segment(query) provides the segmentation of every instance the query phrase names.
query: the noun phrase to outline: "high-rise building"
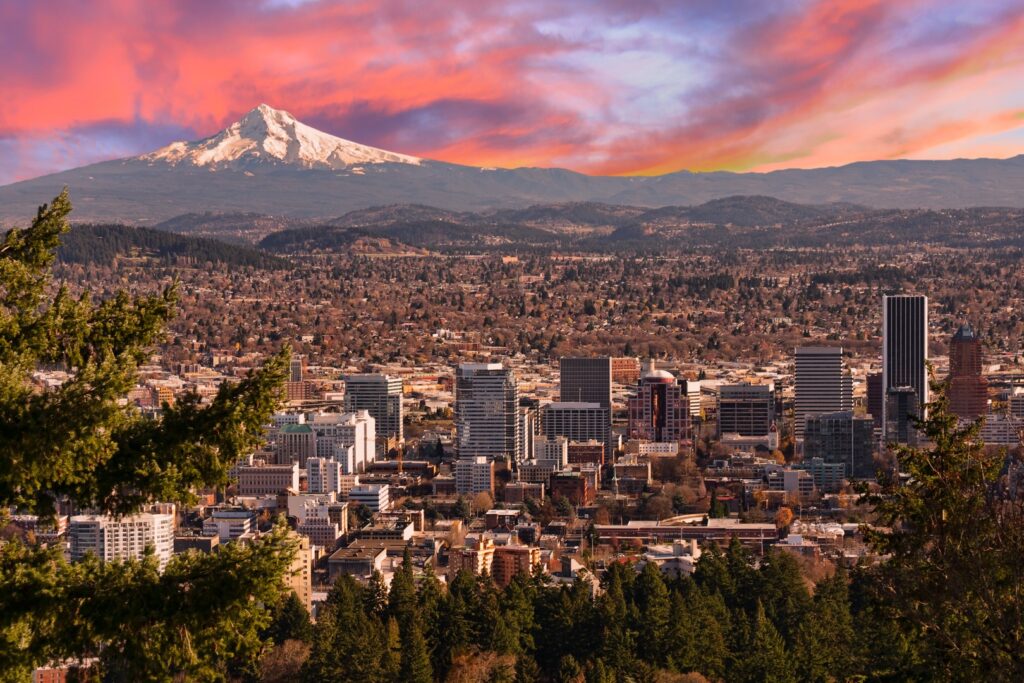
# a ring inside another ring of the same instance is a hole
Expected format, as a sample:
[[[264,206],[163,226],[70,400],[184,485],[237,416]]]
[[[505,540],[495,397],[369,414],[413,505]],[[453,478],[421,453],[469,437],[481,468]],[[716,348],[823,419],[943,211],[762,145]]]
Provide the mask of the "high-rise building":
[[[597,438],[605,444],[605,452],[610,456],[613,450],[611,425],[612,419],[612,405],[613,359],[609,357],[563,357],[560,361],[560,403],[595,403],[605,409],[607,425],[603,431],[604,437],[591,436],[587,438]],[[570,440],[579,440],[571,436]]]
[[[403,382],[401,378],[380,374],[352,374],[344,376],[345,384],[344,408],[346,412],[366,411],[376,420],[376,438],[398,444],[404,440],[403,421]]]
[[[611,441],[609,413],[608,409],[595,402],[557,402],[545,405],[542,410],[542,434],[550,440],[560,436],[566,437],[570,442],[583,442],[595,440],[603,444],[607,455]]]
[[[460,495],[473,495],[481,492],[485,492],[493,496],[494,492],[494,461],[489,459],[485,456],[478,456],[474,457],[459,457],[454,464],[454,471],[456,490]]]
[[[803,456],[805,462],[819,457],[824,463],[842,463],[845,467],[845,476],[855,478],[873,478],[875,474],[873,455],[875,443],[874,434],[874,420],[868,416],[857,416],[848,411],[810,415],[806,418],[806,428],[804,433]]]
[[[307,466],[308,493],[339,493],[341,489],[341,479],[344,471],[341,463],[331,458],[308,458]]]
[[[596,403],[606,408],[611,408],[612,392],[612,359],[608,357],[562,357],[560,361],[560,402]]]
[[[896,429],[902,436],[896,439],[890,431],[891,426],[909,424],[906,414],[890,414],[890,408],[901,411],[912,406],[915,411],[923,411],[929,399],[928,379],[926,366],[928,359],[928,301],[926,296],[920,295],[883,296],[883,389],[886,399],[883,405],[883,438],[889,442],[895,441],[903,443],[908,432],[902,426]],[[915,394],[913,398],[909,397],[908,390]],[[900,394],[894,397],[893,392]]]
[[[867,411],[873,419],[876,430],[881,430],[883,422],[885,396],[883,386],[883,373],[879,372],[869,373],[866,378],[866,393]]]
[[[960,327],[951,339],[949,354],[950,369],[948,395],[950,410],[963,420],[972,421],[986,414],[988,406],[987,396],[988,392],[988,381],[982,374],[982,352],[980,339],[968,323]]]
[[[521,453],[521,442],[518,387],[514,373],[499,363],[461,364],[457,369],[455,389],[455,409],[456,447],[459,458],[483,456],[490,460],[503,459],[515,460]]]
[[[361,484],[352,487],[348,493],[348,499],[350,503],[365,505],[372,513],[385,512],[391,510],[390,486],[387,484]]]
[[[345,474],[354,474],[364,472],[368,466],[376,461],[376,422],[367,410],[360,410],[355,412],[341,414],[335,413],[319,413],[312,416],[312,420],[307,422],[316,435],[316,457],[340,461]]]
[[[770,384],[756,384],[742,383],[731,385],[723,385],[719,386],[718,407],[718,437],[727,434],[738,434],[742,436],[768,436],[775,421],[775,395],[774,386]]]
[[[520,452],[516,459],[517,463],[531,459],[533,455],[535,440],[538,434],[538,409],[539,403],[535,398],[522,397],[519,404],[520,440]]]
[[[628,433],[630,438],[658,442],[676,442],[685,440],[691,437],[691,393],[678,383],[673,375],[667,371],[655,369],[652,361],[643,370],[635,394],[628,399]]]
[[[87,554],[92,554],[102,561],[137,559],[142,558],[147,547],[151,547],[161,569],[165,567],[174,551],[174,528],[175,516],[172,509],[168,513],[146,512],[118,518],[113,516],[89,514],[72,516],[68,528],[71,560],[82,559]]]
[[[852,410],[852,383],[849,376],[844,370],[841,347],[805,346],[796,348],[795,361],[794,435],[797,440],[803,440],[806,418],[812,415]]]
[[[563,436],[559,436],[552,438],[548,438],[544,436],[538,436],[535,441],[534,458],[538,464],[548,467],[553,470],[560,470],[566,467],[568,463],[568,439]]]

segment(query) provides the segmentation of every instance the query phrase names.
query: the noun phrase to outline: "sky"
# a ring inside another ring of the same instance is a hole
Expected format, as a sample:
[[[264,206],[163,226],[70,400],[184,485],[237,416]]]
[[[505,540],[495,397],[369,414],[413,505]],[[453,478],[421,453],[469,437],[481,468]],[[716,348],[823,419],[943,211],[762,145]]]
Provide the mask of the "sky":
[[[790,167],[808,168],[892,158],[1010,157],[1024,152],[1024,3],[1019,0],[530,0],[350,0],[46,0],[0,0],[0,185],[98,161],[146,153],[176,140],[212,136],[261,102],[289,111],[305,123],[335,135],[394,151],[479,167],[558,166],[594,174],[657,174],[681,170],[765,171]]]

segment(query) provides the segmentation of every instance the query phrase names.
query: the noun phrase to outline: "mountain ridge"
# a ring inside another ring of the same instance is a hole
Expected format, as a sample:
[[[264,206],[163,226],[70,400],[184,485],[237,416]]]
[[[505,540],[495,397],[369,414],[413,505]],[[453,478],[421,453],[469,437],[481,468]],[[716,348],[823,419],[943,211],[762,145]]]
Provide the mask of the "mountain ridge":
[[[593,176],[558,168],[485,169],[408,156],[352,142],[306,126],[286,112],[262,105],[219,133],[192,143],[178,142],[138,157],[101,162],[0,187],[0,222],[23,221],[34,215],[36,207],[67,186],[71,188],[76,220],[152,225],[189,212],[255,213],[299,220],[328,221],[353,211],[392,204],[420,204],[450,211],[518,210],[535,205],[578,202],[651,208],[696,204],[737,195],[759,195],[799,204],[818,205],[849,203],[884,209],[951,209],[978,206],[1024,207],[1024,154],[1006,159],[912,160],[873,161],[816,169],[785,169],[764,173],[694,172],[682,171],[659,176]]]

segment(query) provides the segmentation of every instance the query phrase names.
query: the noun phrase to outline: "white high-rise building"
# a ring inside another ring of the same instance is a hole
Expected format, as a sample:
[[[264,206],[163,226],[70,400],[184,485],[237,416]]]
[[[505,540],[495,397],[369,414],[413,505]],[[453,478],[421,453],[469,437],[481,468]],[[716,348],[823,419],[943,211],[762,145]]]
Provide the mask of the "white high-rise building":
[[[147,547],[151,546],[162,570],[173,554],[175,517],[172,507],[169,513],[148,512],[117,518],[111,516],[90,514],[72,516],[68,528],[71,560],[78,560],[91,553],[103,561],[135,559],[142,558]]]
[[[499,363],[463,364],[458,367],[456,377],[455,423],[456,427],[456,448],[460,458],[482,456],[489,460],[502,459],[515,460],[521,452],[521,442],[518,389],[514,373]]]
[[[341,463],[335,459],[319,458],[310,458],[307,463],[308,493],[339,493],[341,489],[341,479],[344,471]]]
[[[924,407],[930,399],[926,365],[928,360],[928,298],[922,295],[898,295],[894,296],[883,296],[883,360],[883,437],[885,441],[904,441],[908,433],[908,415],[891,413],[917,412],[923,417]]]
[[[456,490],[460,495],[471,495],[482,492],[486,492],[493,495],[494,491],[494,462],[483,455],[478,457],[464,458],[460,457],[454,464],[454,470]]]
[[[852,383],[849,375],[845,373],[841,347],[805,346],[796,348],[795,359],[794,435],[797,440],[803,440],[807,416],[852,411]]]
[[[558,436],[551,438],[539,436],[535,439],[534,458],[539,466],[549,466],[555,470],[562,470],[568,465],[568,447],[569,439],[564,436]]]
[[[402,398],[403,392],[403,382],[401,378],[380,374],[354,374],[345,376],[345,391],[344,404],[346,412],[368,411],[376,423],[376,437],[401,443],[404,439]]]
[[[342,414],[326,413],[315,414],[307,422],[316,435],[316,457],[337,460],[341,463],[345,474],[365,472],[368,465],[376,461],[376,422],[366,409]]]

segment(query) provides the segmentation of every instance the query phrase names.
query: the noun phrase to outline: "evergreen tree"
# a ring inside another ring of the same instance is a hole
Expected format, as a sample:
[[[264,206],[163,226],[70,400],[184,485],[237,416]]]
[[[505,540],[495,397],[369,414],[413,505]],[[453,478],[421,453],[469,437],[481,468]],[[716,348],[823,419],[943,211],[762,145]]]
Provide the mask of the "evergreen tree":
[[[153,501],[191,503],[198,489],[226,485],[229,467],[260,445],[263,429],[278,402],[287,367],[287,352],[270,359],[263,369],[234,384],[224,383],[212,401],[202,405],[197,394],[185,395],[156,420],[145,419],[123,401],[174,311],[177,295],[174,286],[155,296],[132,297],[122,292],[96,304],[88,293],[74,298],[65,286],[51,287],[51,267],[71,206],[66,190],[49,205],[42,206],[28,228],[9,230],[0,241],[0,511],[13,508],[50,517],[59,498],[105,512],[130,513]],[[284,591],[282,578],[295,548],[284,532],[271,534],[250,546],[226,548],[216,555],[179,554],[159,573],[155,558],[104,564],[91,559],[68,565],[57,548],[44,549],[12,540],[0,546],[0,671],[14,679],[25,678],[33,667],[54,660],[99,656],[99,671],[111,679],[165,680],[178,676],[195,679],[225,677],[228,667],[253,670],[264,645],[261,635]],[[38,392],[31,381],[32,372],[41,364],[62,366],[70,376],[61,386]]]
[[[755,683],[796,683],[796,678],[783,639],[766,615],[763,607],[758,602],[751,625],[752,639],[745,655],[743,668],[745,680]]]
[[[410,683],[433,683],[433,671],[426,640],[423,634],[418,618],[412,616],[407,620],[402,629],[401,646],[401,657],[400,680]]]
[[[767,554],[761,565],[761,590],[759,597],[767,613],[788,646],[795,641],[797,628],[811,607],[811,598],[800,570],[792,554],[782,551],[774,551]]]
[[[667,666],[667,656],[665,644],[669,629],[669,594],[658,566],[652,562],[648,562],[634,584],[634,599],[636,603],[638,619],[636,626],[638,637],[638,654],[643,660],[662,667]]]
[[[272,622],[264,635],[276,644],[280,644],[288,640],[297,640],[308,643],[312,634],[312,629],[309,612],[296,593],[290,590],[276,606],[272,616]]]
[[[851,617],[846,574],[841,571],[817,584],[812,609],[800,623],[797,629],[794,653],[800,681],[824,682],[846,676],[851,672],[853,661],[852,652],[856,639]]]
[[[927,405],[927,418],[916,424],[928,448],[895,447],[895,455],[905,479],[885,478],[883,495],[869,498],[875,504],[880,528],[866,532],[874,551],[889,558],[872,572],[875,604],[895,609],[904,637],[916,640],[932,677],[947,680],[1024,681],[1024,554],[1024,496],[1014,495],[1003,473],[1006,455],[986,448],[979,436],[980,423],[963,426],[949,409],[943,384],[934,384],[935,400]]]
[[[388,610],[388,591],[384,583],[383,575],[378,571],[374,569],[366,587],[362,592],[364,602],[363,607],[366,613],[369,615],[381,618],[385,616]]]
[[[370,683],[383,683],[390,680],[387,670],[391,654],[383,626],[377,618],[370,618],[364,611],[364,591],[351,576],[343,575],[336,580],[320,610],[312,644],[311,652],[304,671],[304,678],[311,683],[328,680],[349,681],[366,681]]]

